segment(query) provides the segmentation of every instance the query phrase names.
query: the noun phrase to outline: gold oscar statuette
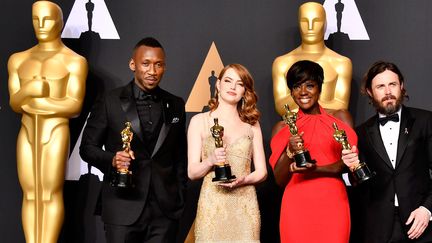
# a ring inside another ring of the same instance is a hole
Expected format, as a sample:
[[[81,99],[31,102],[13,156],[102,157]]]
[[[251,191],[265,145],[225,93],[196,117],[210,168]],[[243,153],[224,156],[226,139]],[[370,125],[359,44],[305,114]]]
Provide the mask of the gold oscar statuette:
[[[316,163],[316,161],[311,159],[311,157],[309,151],[304,147],[303,143],[298,143],[292,156],[295,162],[297,167],[306,167],[306,163]],[[291,135],[296,136],[298,135],[298,129],[296,125],[297,115],[297,113],[290,110],[288,104],[285,104],[284,107],[286,111],[285,115],[283,117],[284,122],[288,125]],[[286,150],[289,151],[289,149]]]
[[[215,176],[212,180],[214,182],[228,182],[236,178],[231,172],[231,168],[229,164],[225,162],[220,163],[214,166]],[[224,127],[218,124],[218,118],[214,118],[214,125],[210,129],[211,134],[215,141],[215,148],[219,148],[223,147],[223,140],[222,140],[224,133]]]
[[[132,172],[126,168],[121,168],[123,169],[119,169],[112,175],[111,185],[115,187],[128,188],[133,187],[132,178]],[[130,145],[133,138],[133,133],[131,130],[131,125],[130,121],[125,123],[125,128],[120,132],[123,145],[122,146],[123,151],[127,152],[128,153],[131,149],[131,145]]]
[[[33,1],[31,19],[37,44],[26,50],[12,54],[8,61],[8,74],[9,102],[12,110],[21,115],[21,127],[17,137],[16,157],[19,182],[23,192],[21,216],[25,242],[30,243],[57,243],[64,219],[64,202],[63,191],[66,167],[69,154],[70,140],[69,119],[80,115],[84,99],[88,67],[86,59],[73,51],[64,44],[61,39],[61,34],[63,26],[63,14],[61,8],[55,3],[48,1]]]
[[[298,107],[291,95],[291,91],[287,85],[286,75],[291,66],[298,61],[303,60],[309,60],[317,63],[324,69],[324,78],[319,99],[319,104],[324,108],[332,112],[339,110],[348,110],[351,90],[352,68],[352,63],[350,59],[337,53],[326,46],[324,39],[326,28],[326,13],[324,7],[320,3],[314,2],[305,2],[299,7],[298,16],[298,24],[301,40],[301,45],[291,51],[276,58],[273,63],[272,68],[273,89],[275,108],[278,114],[283,116],[285,112],[284,108],[284,104],[288,104],[293,111],[297,111]],[[277,25],[284,23],[274,23]]]
[[[362,162],[361,162],[351,171],[352,175],[353,180],[354,178],[353,184],[359,184],[371,178],[375,175],[375,172],[372,172],[368,167],[366,163]],[[342,149],[350,150],[351,146],[348,142],[346,132],[343,130],[339,130],[337,124],[333,122],[333,126],[335,130],[333,135],[334,139],[342,145]]]

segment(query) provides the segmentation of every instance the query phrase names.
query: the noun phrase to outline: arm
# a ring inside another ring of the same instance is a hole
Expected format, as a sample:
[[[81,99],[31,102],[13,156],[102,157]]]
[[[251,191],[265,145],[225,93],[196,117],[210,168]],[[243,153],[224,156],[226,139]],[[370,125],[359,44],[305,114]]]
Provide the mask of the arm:
[[[254,165],[255,170],[245,178],[244,184],[256,184],[263,181],[267,178],[267,174],[266,161],[263,145],[263,140],[261,128],[259,122],[257,122],[252,128],[254,136],[253,139],[253,153],[252,158]]]
[[[106,98],[104,97],[97,101],[92,110],[88,119],[85,127],[83,132],[82,139],[80,146],[80,155],[84,161],[97,168],[106,175],[110,172],[114,161],[115,153],[111,151],[106,151],[101,148],[106,142],[106,137],[108,130],[108,120],[106,108]]]
[[[23,109],[30,113],[36,113],[47,114],[65,117],[75,117],[80,113],[85,93],[85,85],[88,69],[86,60],[79,56],[67,61],[69,61],[67,68],[69,71],[68,80],[59,80],[59,82],[66,82],[66,93],[64,97],[59,98],[53,97],[48,94],[42,97],[32,99]]]
[[[217,148],[214,153],[210,154],[208,157],[201,161],[202,145],[202,136],[204,129],[203,125],[204,123],[203,119],[205,114],[201,113],[192,117],[189,126],[187,135],[188,153],[188,177],[192,180],[196,180],[201,178],[205,176],[213,167],[216,163],[220,163],[225,161],[226,157],[225,152],[225,148]]]
[[[339,109],[343,109],[347,110],[349,103],[351,90],[352,72],[352,65],[351,60],[343,56],[341,61],[340,59],[340,64],[334,67],[334,68],[338,75],[335,88],[334,98],[330,101],[323,102],[320,98],[320,104],[324,107],[338,110]]]
[[[275,108],[278,114],[282,116],[285,114],[284,104],[288,104],[291,110],[295,110],[299,107],[295,103],[292,97],[289,89],[287,85],[286,74],[288,70],[292,63],[286,60],[286,57],[284,56],[276,58],[272,66],[273,91],[275,104]]]
[[[177,164],[177,175],[179,183],[182,188],[182,192],[185,193],[185,191],[187,183],[187,147],[186,126],[186,121],[185,104],[183,100],[182,100],[180,104],[182,117],[180,118],[181,123],[179,127],[180,131],[178,131],[179,133],[179,146],[177,149],[177,158],[176,156]]]
[[[354,122],[351,115],[349,111],[344,109],[334,110],[330,109],[326,109],[325,108],[326,112],[342,121],[348,125],[352,128],[354,127]]]
[[[335,102],[337,102],[341,103],[341,108],[347,110],[348,108],[351,92],[352,70],[352,63],[350,59],[344,57],[345,60],[342,60],[342,62],[336,69],[338,73],[338,79],[336,84],[335,93],[335,99],[334,97]]]
[[[286,153],[282,153],[275,165],[274,168],[274,175],[276,183],[279,187],[284,188],[288,183],[291,178],[292,174],[290,171],[290,166],[294,161],[288,157]],[[272,137],[280,131],[285,125],[282,121],[280,122],[279,122],[273,127],[272,132]]]
[[[10,105],[13,110],[18,113],[22,113],[23,111],[22,106],[26,104],[33,98],[43,97],[49,95],[49,88],[48,83],[41,80],[33,80],[25,82],[21,85],[20,79],[18,73],[18,69],[21,63],[20,60],[23,59],[22,54],[18,53],[11,56],[8,62],[8,72],[9,76],[8,81],[8,85],[10,97]]]
[[[252,127],[253,135],[253,139],[252,143],[253,149],[252,159],[254,164],[254,171],[246,176],[239,178],[234,181],[230,183],[225,183],[221,185],[232,188],[248,185],[251,185],[259,183],[265,180],[267,176],[267,172],[265,155],[263,145],[262,139],[262,134],[259,122],[258,122]]]
[[[421,206],[416,209],[412,211],[407,221],[406,220],[406,225],[412,224],[407,234],[410,239],[416,239],[420,237],[428,226],[431,219],[432,201],[432,178],[428,177],[429,190],[428,190]],[[427,156],[426,157],[426,162],[430,171],[432,168],[432,117],[430,114],[425,122],[426,126],[426,140],[425,138],[426,143],[425,147],[427,151],[425,151]]]

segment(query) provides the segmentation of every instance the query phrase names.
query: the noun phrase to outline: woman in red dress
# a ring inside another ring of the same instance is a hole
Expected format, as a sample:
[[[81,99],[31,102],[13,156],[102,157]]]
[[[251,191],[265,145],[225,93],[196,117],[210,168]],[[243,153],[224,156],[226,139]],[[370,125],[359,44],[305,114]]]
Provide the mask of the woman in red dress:
[[[341,158],[341,146],[333,137],[334,130],[333,123],[335,122],[340,130],[345,130],[350,144],[357,145],[357,136],[349,124],[353,123],[348,111],[332,111],[331,115],[319,105],[318,101],[323,81],[323,70],[319,64],[309,61],[298,61],[290,68],[287,74],[287,83],[294,101],[299,107],[296,124],[298,131],[298,135],[291,135],[289,128],[284,122],[279,122],[273,129],[273,137],[271,141],[272,153],[270,159],[270,163],[274,171],[275,178],[278,185],[285,188],[280,213],[280,231],[282,243],[345,243],[349,242],[350,224],[350,216],[348,200],[345,186],[341,176],[345,168]],[[298,167],[291,155],[303,147],[308,149],[312,160],[316,160],[316,164],[308,163],[303,167]]]

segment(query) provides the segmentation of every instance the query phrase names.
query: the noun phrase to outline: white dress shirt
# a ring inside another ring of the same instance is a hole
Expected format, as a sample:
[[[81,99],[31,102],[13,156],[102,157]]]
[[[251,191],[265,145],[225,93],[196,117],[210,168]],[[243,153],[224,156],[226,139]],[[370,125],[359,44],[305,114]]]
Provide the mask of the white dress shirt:
[[[386,150],[388,156],[393,167],[394,168],[396,167],[397,149],[399,136],[401,116],[401,108],[395,113],[397,113],[399,117],[399,121],[397,122],[393,121],[389,121],[384,125],[379,124],[379,128],[381,135],[382,140]],[[397,196],[395,193],[395,198],[394,205],[397,206],[399,205]],[[385,115],[378,113],[379,117],[385,117]]]

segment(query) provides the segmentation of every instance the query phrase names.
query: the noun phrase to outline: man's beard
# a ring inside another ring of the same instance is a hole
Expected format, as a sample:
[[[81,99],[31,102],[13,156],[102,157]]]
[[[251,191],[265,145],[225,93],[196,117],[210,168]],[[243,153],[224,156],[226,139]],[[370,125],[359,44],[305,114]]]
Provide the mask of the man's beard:
[[[381,101],[377,101],[376,99],[372,98],[372,103],[378,112],[384,115],[390,115],[398,111],[401,106],[403,102],[403,95],[401,95],[397,98],[393,95],[388,95],[381,99]],[[388,103],[388,104],[384,106],[383,103],[385,101],[390,99],[394,99],[397,101],[393,104],[394,103]]]

